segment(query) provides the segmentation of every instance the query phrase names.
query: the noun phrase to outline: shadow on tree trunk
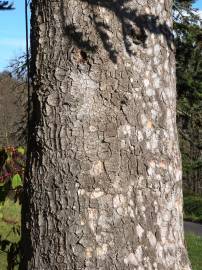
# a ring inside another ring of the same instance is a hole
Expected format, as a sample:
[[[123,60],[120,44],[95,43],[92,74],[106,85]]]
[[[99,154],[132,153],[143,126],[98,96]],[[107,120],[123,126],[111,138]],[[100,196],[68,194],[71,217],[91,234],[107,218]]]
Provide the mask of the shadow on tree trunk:
[[[122,38],[124,42],[125,48],[129,56],[135,55],[136,51],[133,49],[133,45],[142,45],[143,47],[147,47],[146,43],[147,37],[147,32],[152,33],[156,35],[163,35],[165,38],[170,49],[173,49],[173,35],[172,31],[166,22],[160,23],[159,20],[159,16],[157,16],[146,14],[141,14],[135,9],[129,8],[131,7],[123,6],[130,2],[129,0],[114,0],[113,2],[106,0],[102,1],[96,0],[81,0],[81,2],[87,3],[89,10],[90,18],[94,26],[95,31],[99,37],[112,62],[117,63],[118,52],[115,48],[113,42],[111,38],[111,34],[116,35],[115,31],[110,27],[110,23],[106,23],[102,17],[95,13],[95,7],[103,8],[107,11],[114,14],[121,26]],[[61,14],[63,26],[64,35],[71,41],[73,46],[77,46],[79,49],[84,50],[91,53],[95,53],[98,48],[86,35],[85,37],[84,31],[73,23],[65,24],[66,18],[64,14],[64,1],[61,1]]]

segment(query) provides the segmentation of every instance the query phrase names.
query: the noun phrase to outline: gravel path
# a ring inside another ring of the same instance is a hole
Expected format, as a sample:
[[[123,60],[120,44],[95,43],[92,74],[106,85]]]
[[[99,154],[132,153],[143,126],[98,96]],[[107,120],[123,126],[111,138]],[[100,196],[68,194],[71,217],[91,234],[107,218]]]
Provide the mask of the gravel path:
[[[184,228],[185,232],[191,232],[197,235],[202,236],[202,224],[195,223],[186,221],[184,221]]]

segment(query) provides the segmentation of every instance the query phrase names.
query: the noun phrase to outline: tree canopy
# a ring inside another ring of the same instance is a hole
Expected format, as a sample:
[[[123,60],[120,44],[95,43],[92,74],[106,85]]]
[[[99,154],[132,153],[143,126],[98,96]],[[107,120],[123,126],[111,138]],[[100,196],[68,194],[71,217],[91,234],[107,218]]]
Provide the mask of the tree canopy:
[[[202,23],[196,9],[192,8],[193,1],[186,0],[188,1],[176,1],[174,4],[174,24],[175,34],[176,56],[177,93],[177,106],[178,126],[183,165],[183,171],[184,177],[183,182],[186,190],[186,186],[194,192],[197,193],[202,193],[199,189],[201,185],[200,181],[202,173],[202,160],[201,156],[202,142],[201,136],[202,128],[202,84],[201,80],[202,72],[202,55],[201,51],[202,47],[202,29],[201,27]]]
[[[8,1],[0,1],[0,10],[9,10],[14,8],[13,5],[13,3],[11,3]]]

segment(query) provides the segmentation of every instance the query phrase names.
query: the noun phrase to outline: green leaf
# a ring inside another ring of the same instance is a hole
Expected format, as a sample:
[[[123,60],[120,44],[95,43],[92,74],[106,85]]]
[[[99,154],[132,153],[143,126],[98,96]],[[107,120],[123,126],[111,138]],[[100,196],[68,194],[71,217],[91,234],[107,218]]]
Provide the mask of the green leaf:
[[[20,186],[22,186],[22,180],[20,175],[19,174],[15,174],[12,178],[11,182],[12,184],[12,188],[15,189]]]
[[[20,154],[24,155],[25,153],[25,149],[24,148],[20,146],[20,147],[17,148],[17,150]]]

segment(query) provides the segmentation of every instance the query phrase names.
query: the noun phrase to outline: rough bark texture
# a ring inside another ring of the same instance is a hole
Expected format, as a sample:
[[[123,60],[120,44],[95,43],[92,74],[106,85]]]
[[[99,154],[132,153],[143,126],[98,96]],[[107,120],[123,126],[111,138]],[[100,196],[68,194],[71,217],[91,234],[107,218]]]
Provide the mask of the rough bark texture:
[[[92,0],[62,0],[58,1],[32,0],[32,44],[34,93],[33,98],[34,107],[29,154],[23,211],[24,255],[21,268],[30,270],[55,269],[118,270],[124,269],[190,270],[189,263],[184,245],[182,210],[181,165],[176,128],[175,103],[175,64],[172,40],[171,0],[96,1]]]

